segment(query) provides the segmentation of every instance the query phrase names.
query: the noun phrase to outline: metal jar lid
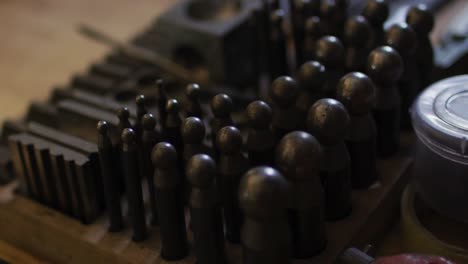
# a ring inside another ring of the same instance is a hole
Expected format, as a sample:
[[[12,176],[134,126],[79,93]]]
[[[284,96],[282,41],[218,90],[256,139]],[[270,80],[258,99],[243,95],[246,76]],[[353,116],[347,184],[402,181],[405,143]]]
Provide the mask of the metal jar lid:
[[[428,148],[442,156],[451,160],[465,164],[468,164],[468,148],[467,144],[468,138],[468,75],[461,75],[442,80],[428,87],[415,101],[412,107],[411,112],[412,120],[414,129],[418,137]]]

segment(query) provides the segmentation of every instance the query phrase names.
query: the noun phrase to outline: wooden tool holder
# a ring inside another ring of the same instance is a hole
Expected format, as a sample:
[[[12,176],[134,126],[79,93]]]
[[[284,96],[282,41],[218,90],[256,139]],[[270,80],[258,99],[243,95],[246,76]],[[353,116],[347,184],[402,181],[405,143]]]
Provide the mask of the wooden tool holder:
[[[108,225],[106,216],[102,215],[99,220],[89,225],[85,225],[52,209],[19,195],[14,195],[7,201],[3,201],[0,206],[0,240],[4,240],[41,258],[56,263],[113,263],[122,264],[126,263],[139,264],[185,264],[197,262],[192,254],[183,260],[169,262],[162,259],[160,253],[159,227],[151,227],[149,231],[150,236],[148,240],[137,244],[131,240],[131,231],[128,227],[124,231],[117,233],[109,233],[107,229]],[[295,260],[293,264],[315,264],[334,263],[341,252],[349,246],[360,247],[376,242],[390,227],[394,220],[398,218],[400,197],[408,181],[408,177],[411,160],[408,156],[401,154],[389,160],[379,160],[378,167],[380,182],[367,190],[353,191],[352,198],[353,211],[350,216],[342,220],[327,223],[327,233],[328,243],[326,249],[319,255],[309,260]],[[230,263],[234,264],[241,263],[241,246],[227,243],[226,248]],[[11,192],[11,189],[3,192]]]

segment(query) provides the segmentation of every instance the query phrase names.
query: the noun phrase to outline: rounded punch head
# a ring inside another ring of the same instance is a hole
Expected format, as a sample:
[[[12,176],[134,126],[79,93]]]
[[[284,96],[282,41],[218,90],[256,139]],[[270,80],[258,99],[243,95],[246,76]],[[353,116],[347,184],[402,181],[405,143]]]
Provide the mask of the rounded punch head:
[[[123,107],[121,108],[117,111],[117,115],[120,121],[121,120],[126,120],[130,118],[130,112],[128,108],[127,107]]]
[[[198,98],[200,93],[200,89],[201,89],[199,85],[195,83],[191,83],[193,84],[188,84],[185,91],[187,97],[191,99],[196,99]]]
[[[320,9],[320,13],[321,17],[328,18],[332,18],[335,16],[339,9],[339,7],[336,2],[337,1],[331,0],[324,0],[322,1],[321,2]]]
[[[294,7],[300,10],[302,10],[308,6],[309,5],[311,1],[309,0],[294,0]]]
[[[293,7],[294,8],[293,12],[298,14],[302,17],[307,17],[311,15],[309,14],[315,14],[319,12],[320,8],[320,1],[312,0],[294,0]]]
[[[270,95],[275,104],[282,107],[286,107],[290,106],[294,104],[297,98],[298,92],[298,87],[296,81],[292,78],[288,76],[281,76],[273,81],[270,92]]]
[[[321,99],[314,103],[308,112],[307,119],[307,128],[310,133],[316,136],[319,141],[324,145],[332,145],[344,140],[349,124],[349,116],[347,111],[343,104],[336,100],[329,98]]]
[[[279,143],[276,149],[276,163],[279,169],[284,173],[286,177],[292,180],[307,180],[306,177],[313,176],[308,173],[310,171],[318,170],[322,154],[321,145],[311,134],[301,131],[295,131],[284,136]]]
[[[186,167],[186,175],[189,181],[193,186],[201,188],[209,186],[213,184],[217,171],[216,163],[209,155],[203,154],[198,154],[191,157],[188,161]]]
[[[294,8],[297,10],[303,11],[303,12],[308,11],[306,10],[312,7],[313,7],[314,2],[318,2],[317,1],[305,0],[294,0]]]
[[[310,36],[321,36],[323,31],[322,30],[322,26],[323,26],[319,17],[317,16],[312,16],[306,20],[305,27],[306,34]]]
[[[347,108],[348,112],[352,115],[361,115],[366,114],[370,112],[373,104],[375,89],[374,83],[372,81],[368,76],[362,73],[358,72],[353,72],[347,74],[341,78],[337,86],[337,93],[336,98]]]
[[[284,19],[285,13],[283,9],[278,9],[274,11],[273,11],[271,15],[271,20],[272,24],[276,25],[280,25],[282,24]]]
[[[205,136],[205,127],[203,121],[196,117],[188,117],[183,121],[182,128],[182,134],[183,140],[184,142],[189,144],[191,143],[195,144],[200,143],[202,142]]]
[[[148,130],[149,131],[154,130],[154,127],[155,129],[157,123],[156,119],[153,114],[149,113],[148,113],[144,115],[142,119],[142,123],[144,130]]]
[[[284,214],[284,211],[287,206],[288,196],[288,183],[281,173],[275,169],[270,167],[263,166],[261,167],[256,167],[246,172],[242,178],[239,187],[239,204],[246,216],[251,218],[262,219],[269,219]]]
[[[347,44],[351,46],[363,46],[365,49],[365,46],[369,40],[372,34],[372,29],[366,18],[363,16],[353,16],[348,19],[345,24],[344,35],[344,39]]]
[[[369,54],[366,68],[369,75],[374,81],[378,81],[383,84],[396,82],[400,77],[403,71],[403,62],[401,57],[397,51],[391,47],[387,46],[382,46],[375,49]]]
[[[228,117],[231,113],[233,109],[233,103],[231,98],[226,94],[218,94],[212,98],[210,106],[214,116],[219,118]]]
[[[382,26],[383,24],[387,19],[389,15],[389,8],[387,2],[384,0],[368,0],[363,10],[362,15],[367,18],[367,19],[372,25],[377,26]]]
[[[320,38],[316,44],[315,55],[316,58],[327,67],[331,67],[332,68],[337,66],[343,63],[344,59],[344,47],[340,40],[334,36],[325,36]]]
[[[97,125],[97,128],[98,132],[102,135],[107,135],[107,134],[109,130],[109,124],[105,121],[99,121]]]
[[[409,9],[407,14],[406,21],[414,30],[420,34],[424,34],[425,35],[429,34],[432,30],[434,26],[434,18],[433,14],[429,11],[427,6],[423,4],[419,4],[415,6],[414,6]]]
[[[162,79],[158,79],[156,82],[156,87],[155,92],[156,90],[156,96],[159,101],[161,100],[165,100],[165,90],[166,82]]]
[[[240,131],[235,127],[231,126],[227,126],[220,129],[218,133],[216,138],[216,142],[218,147],[220,151],[221,152],[225,154],[230,154],[235,153],[241,150],[242,146],[242,137]]]
[[[166,142],[161,142],[157,144],[156,144],[152,151],[152,161],[156,168],[169,168],[175,166],[177,162],[177,153],[175,148],[170,143]]]
[[[127,128],[122,131],[122,133],[121,138],[123,143],[126,144],[131,144],[135,142],[136,142],[136,134],[134,130],[130,128]]]
[[[175,99],[169,99],[166,104],[166,111],[169,113],[178,113],[180,109],[180,107],[178,101]]]
[[[408,24],[404,23],[393,24],[390,28],[388,28],[386,32],[385,37],[386,44],[394,48],[402,55],[408,56],[413,54],[416,50],[417,46],[417,41],[418,41],[416,33]]]
[[[159,79],[157,80],[156,81],[156,88],[161,89],[161,88],[163,89],[165,88],[165,84],[166,84],[164,80],[163,79]]]
[[[135,100],[137,106],[140,107],[144,108],[146,105],[146,100],[144,95],[141,94],[137,96]]]
[[[263,101],[258,100],[251,103],[247,106],[246,111],[247,118],[248,118],[251,126],[257,128],[268,128],[272,120],[273,113],[271,108],[268,104]]]
[[[324,86],[326,79],[326,69],[324,65],[317,61],[310,61],[303,64],[299,69],[297,75],[298,80],[300,85],[302,89],[306,89],[310,91],[315,90],[320,90]]]

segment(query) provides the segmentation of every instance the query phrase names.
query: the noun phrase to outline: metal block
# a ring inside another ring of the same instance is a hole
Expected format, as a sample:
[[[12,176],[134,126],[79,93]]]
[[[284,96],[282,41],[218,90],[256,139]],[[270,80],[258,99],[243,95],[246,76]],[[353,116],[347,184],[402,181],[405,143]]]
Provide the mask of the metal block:
[[[83,223],[88,224],[94,221],[102,210],[102,208],[99,204],[99,191],[96,184],[96,169],[91,160],[83,154],[33,135],[25,133],[14,135],[9,138],[10,148],[13,154],[14,165],[18,172],[20,177],[26,182],[28,191],[34,199],[46,205],[59,209],[63,212],[71,215],[76,218],[80,219]]]
[[[245,84],[257,79],[258,74],[257,70],[257,50],[256,35],[257,31],[252,14],[255,9],[259,7],[259,1],[254,0],[224,1],[186,0],[179,3],[158,18],[153,27],[145,34],[135,39],[135,44],[154,49],[163,56],[189,68],[195,68],[199,67],[206,68],[212,80],[229,84]]]

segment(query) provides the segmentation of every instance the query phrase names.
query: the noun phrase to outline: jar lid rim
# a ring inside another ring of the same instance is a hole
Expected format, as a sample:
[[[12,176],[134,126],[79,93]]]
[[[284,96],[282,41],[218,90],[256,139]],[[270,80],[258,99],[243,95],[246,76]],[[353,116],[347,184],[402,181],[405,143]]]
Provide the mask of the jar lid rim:
[[[424,137],[424,143],[436,146],[444,155],[449,156],[455,155],[459,158],[468,159],[468,75],[461,75],[442,80],[431,85],[416,99],[412,107],[411,112],[413,126],[419,138]]]

